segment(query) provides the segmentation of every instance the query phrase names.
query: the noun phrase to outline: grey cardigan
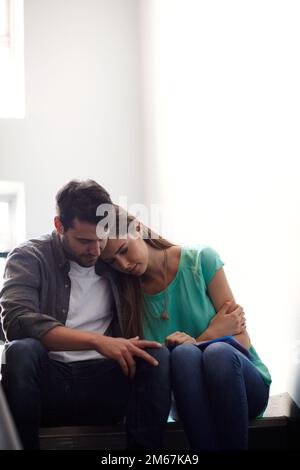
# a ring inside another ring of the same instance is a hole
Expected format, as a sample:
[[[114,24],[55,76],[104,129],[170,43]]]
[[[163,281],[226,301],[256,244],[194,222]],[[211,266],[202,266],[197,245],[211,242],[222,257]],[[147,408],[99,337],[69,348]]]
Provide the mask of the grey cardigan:
[[[29,337],[38,339],[53,327],[65,325],[68,312],[71,287],[71,282],[69,276],[70,265],[64,253],[60,239],[56,231],[51,234],[45,235],[37,239],[30,240],[17,247],[9,254],[5,268],[3,288],[0,293],[1,318],[4,332],[8,341]],[[119,294],[115,283],[117,272],[99,260],[95,267],[96,273],[108,279],[110,283],[115,302],[115,308],[113,320],[104,334],[110,336],[123,336],[121,323]]]

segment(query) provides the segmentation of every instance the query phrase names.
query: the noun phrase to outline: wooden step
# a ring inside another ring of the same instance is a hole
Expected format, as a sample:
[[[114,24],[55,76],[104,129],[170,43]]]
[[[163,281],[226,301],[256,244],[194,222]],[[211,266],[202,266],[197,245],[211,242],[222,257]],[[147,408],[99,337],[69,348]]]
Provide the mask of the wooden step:
[[[300,413],[299,409],[291,398],[288,393],[284,393],[270,397],[268,406],[262,418],[251,420],[249,424],[249,449],[287,449],[293,447],[297,442],[297,432],[300,437],[299,426],[299,419]],[[80,426],[76,427],[72,426],[65,427],[45,428],[40,428],[40,441],[41,449],[54,449],[61,450],[80,449],[109,450],[126,449],[126,444],[124,424],[109,426]],[[189,449],[189,447],[181,422],[170,422],[166,425],[165,448],[171,450],[184,450]]]

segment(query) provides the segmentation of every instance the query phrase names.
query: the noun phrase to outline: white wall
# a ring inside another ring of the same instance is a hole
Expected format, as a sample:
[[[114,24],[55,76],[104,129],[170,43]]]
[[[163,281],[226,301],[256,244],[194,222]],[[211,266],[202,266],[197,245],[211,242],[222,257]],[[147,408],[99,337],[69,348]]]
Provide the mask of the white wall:
[[[214,0],[142,0],[140,13],[142,26],[143,53],[144,99],[147,113],[144,120],[147,178],[147,203],[159,202],[165,207],[164,234],[181,242],[206,243],[216,248],[225,262],[225,269],[237,301],[244,306],[250,334],[254,345],[269,368],[273,377],[272,394],[289,390],[296,397],[295,370],[299,374],[300,351],[299,309],[300,249],[300,232],[299,211],[300,197],[298,164],[300,149],[299,133],[300,81],[299,51],[300,37],[300,10],[298,1],[253,0],[249,2]],[[294,358],[298,346],[299,359]]]
[[[114,198],[126,193],[130,202],[143,201],[143,191],[141,151],[140,104],[137,26],[137,0],[25,0],[25,68],[26,90],[26,118],[22,120],[10,120],[0,119],[0,180],[25,182],[27,238],[52,229],[55,193],[60,186],[72,178],[93,178],[106,187]]]

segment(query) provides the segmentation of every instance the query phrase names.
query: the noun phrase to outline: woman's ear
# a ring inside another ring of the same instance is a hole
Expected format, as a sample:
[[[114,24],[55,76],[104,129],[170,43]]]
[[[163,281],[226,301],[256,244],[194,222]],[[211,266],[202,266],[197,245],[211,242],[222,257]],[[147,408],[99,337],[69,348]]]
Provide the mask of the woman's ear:
[[[54,220],[54,224],[57,231],[60,235],[63,235],[64,233],[64,229],[59,217],[57,216],[55,216]]]

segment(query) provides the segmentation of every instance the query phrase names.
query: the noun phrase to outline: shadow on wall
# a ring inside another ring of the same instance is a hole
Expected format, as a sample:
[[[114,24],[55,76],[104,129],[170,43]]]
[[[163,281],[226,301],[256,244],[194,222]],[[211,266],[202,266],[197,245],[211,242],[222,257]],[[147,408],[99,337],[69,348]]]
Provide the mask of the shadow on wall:
[[[294,400],[300,408],[300,318],[298,317],[296,323],[295,321],[294,337],[293,360],[294,364],[293,365],[292,388],[292,392],[291,394]]]
[[[294,392],[293,397],[298,406],[300,407],[300,366],[299,364],[296,370],[296,375],[295,379]]]

